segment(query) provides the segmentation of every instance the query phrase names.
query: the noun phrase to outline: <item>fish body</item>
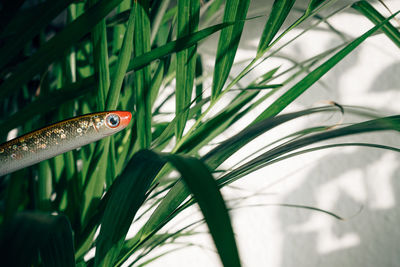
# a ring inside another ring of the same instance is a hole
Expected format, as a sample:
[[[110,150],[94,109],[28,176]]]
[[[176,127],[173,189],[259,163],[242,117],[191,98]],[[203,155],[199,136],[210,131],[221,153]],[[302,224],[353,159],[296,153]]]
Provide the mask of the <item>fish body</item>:
[[[9,141],[0,145],[0,176],[4,175],[53,157],[71,150],[75,149],[113,134],[122,130],[129,124],[132,116],[130,112],[124,111],[110,111],[106,112],[101,112],[84,115],[65,120],[26,134]]]

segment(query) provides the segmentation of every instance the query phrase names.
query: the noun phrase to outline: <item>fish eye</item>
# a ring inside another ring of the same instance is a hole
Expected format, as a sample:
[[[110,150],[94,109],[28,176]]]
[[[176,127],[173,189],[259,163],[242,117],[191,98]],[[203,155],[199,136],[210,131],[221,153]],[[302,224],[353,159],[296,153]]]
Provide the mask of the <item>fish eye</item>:
[[[107,126],[111,127],[112,128],[116,128],[120,123],[120,119],[118,115],[114,114],[109,114],[106,118],[106,122]]]

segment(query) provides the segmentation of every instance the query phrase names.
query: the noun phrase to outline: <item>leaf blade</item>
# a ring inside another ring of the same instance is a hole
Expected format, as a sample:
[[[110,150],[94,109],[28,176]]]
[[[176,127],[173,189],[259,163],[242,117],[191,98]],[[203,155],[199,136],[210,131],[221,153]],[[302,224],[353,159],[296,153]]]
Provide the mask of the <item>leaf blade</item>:
[[[102,219],[101,225],[102,225],[97,241],[97,246],[95,260],[95,266],[113,266],[118,256],[132,221],[137,211],[143,202],[154,178],[165,162],[165,161],[152,151],[143,150],[135,154],[126,167],[123,172],[115,181],[112,187],[107,193],[105,198],[108,198]]]
[[[185,127],[188,116],[188,106],[190,103],[193,87],[195,74],[196,54],[197,46],[195,45],[176,53],[176,88],[175,95],[176,99],[175,103],[177,119],[175,131],[175,135],[178,140],[181,138]],[[196,31],[199,23],[200,5],[200,1],[198,0],[187,1],[183,0],[178,0],[177,38],[180,38],[190,34]]]
[[[257,56],[260,56],[264,54],[268,48],[272,40],[277,33],[280,28],[287,17],[295,1],[296,0],[275,0],[269,17],[265,25],[259,44],[257,51]]]
[[[232,0],[226,2],[223,21],[226,22],[234,22],[235,24],[224,29],[221,32],[218,45],[212,84],[212,99],[215,100],[219,96],[231,70],[242,32],[250,1],[246,0]]]
[[[110,11],[123,0],[102,0],[89,9],[89,10],[70,24],[61,32],[55,36],[49,41],[44,44],[39,50],[28,59],[18,66],[15,72],[0,85],[0,99],[9,95],[17,90],[36,74],[41,72],[52,62],[63,55],[65,50],[81,39],[86,33],[88,33],[93,26],[110,12]]]
[[[225,267],[241,267],[240,260],[228,212],[221,194],[214,179],[204,163],[197,159],[175,155],[167,155],[168,159],[181,174],[185,183],[194,196],[198,203],[204,216],[218,251],[221,261]]]
[[[254,123],[258,122],[266,118],[277,115],[281,111],[303,93],[312,85],[317,81],[346,56],[352,51],[356,48],[365,40],[380,28],[383,26],[383,22],[382,22],[369,30],[346,46],[310,73],[286,92],[273,103],[256,118],[253,122]],[[399,11],[390,18],[399,13]],[[388,21],[387,18],[384,22]]]

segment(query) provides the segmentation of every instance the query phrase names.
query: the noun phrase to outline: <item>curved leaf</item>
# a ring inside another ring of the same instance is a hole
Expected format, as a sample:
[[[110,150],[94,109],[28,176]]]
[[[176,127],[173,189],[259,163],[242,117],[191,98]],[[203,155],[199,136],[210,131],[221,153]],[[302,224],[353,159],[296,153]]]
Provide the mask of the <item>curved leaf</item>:
[[[387,19],[377,25],[353,41],[333,56],[320,66],[314,70],[280,97],[263,112],[253,121],[258,122],[266,118],[271,117],[276,115],[280,112],[291,103],[299,96],[303,93],[312,85],[317,81],[346,56],[357,47],[365,40],[374,33],[378,30],[390,19],[400,12],[400,10]]]
[[[230,221],[229,215],[223,199],[220,193],[217,185],[214,179],[204,163],[197,159],[175,155],[168,155],[168,159],[180,173],[188,188],[192,193],[197,201],[204,216],[217,249],[222,262],[225,267],[237,267],[241,266],[232,227]]]
[[[107,201],[101,223],[101,229],[97,241],[95,261],[95,266],[113,266],[119,254],[129,228],[136,213],[144,201],[147,193],[155,176],[166,162],[152,151],[143,150],[135,154],[119,177],[115,181],[105,196]]]

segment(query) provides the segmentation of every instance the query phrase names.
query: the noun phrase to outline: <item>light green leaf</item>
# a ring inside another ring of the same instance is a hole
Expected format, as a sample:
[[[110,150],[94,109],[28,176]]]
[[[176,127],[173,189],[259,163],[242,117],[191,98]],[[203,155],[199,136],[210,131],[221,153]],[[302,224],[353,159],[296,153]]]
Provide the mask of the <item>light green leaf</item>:
[[[269,47],[272,40],[286,19],[295,1],[296,0],[275,0],[269,17],[265,25],[259,44],[257,51],[257,56],[263,55]]]
[[[232,0],[226,2],[223,22],[234,22],[235,24],[224,29],[221,32],[218,44],[217,52],[214,70],[212,88],[212,99],[215,100],[221,92],[230,72],[238,46],[243,29],[245,19],[250,1],[248,0]]]
[[[271,117],[276,115],[280,112],[291,103],[299,96],[303,93],[312,85],[331,69],[352,51],[356,48],[364,41],[384,25],[383,23],[388,21],[388,19],[383,22],[377,25],[353,41],[330,58],[324,63],[310,73],[281,96],[255,119],[254,122],[258,122],[266,118]]]
[[[196,45],[193,46],[176,53],[177,58],[176,63],[176,86],[175,95],[176,99],[175,103],[177,120],[176,124],[175,135],[178,140],[181,138],[185,127],[188,116],[188,105],[190,104],[193,88],[196,64]],[[200,1],[198,0],[192,0],[188,1],[184,0],[178,0],[177,38],[181,38],[190,34],[196,31],[199,23]]]

